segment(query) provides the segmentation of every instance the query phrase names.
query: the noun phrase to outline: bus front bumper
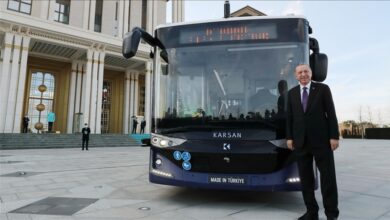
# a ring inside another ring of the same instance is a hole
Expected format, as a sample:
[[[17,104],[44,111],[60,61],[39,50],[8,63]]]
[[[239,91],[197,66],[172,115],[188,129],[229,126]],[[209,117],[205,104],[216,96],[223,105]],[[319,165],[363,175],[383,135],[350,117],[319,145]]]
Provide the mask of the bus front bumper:
[[[150,167],[149,178],[150,182],[160,184],[196,188],[217,189],[240,190],[269,191],[301,191],[301,186],[298,171],[296,163],[291,164],[273,173],[261,174],[241,174],[207,173],[203,173],[188,171],[177,166],[167,159],[159,155],[157,158],[161,159],[156,165],[156,161],[150,161]]]

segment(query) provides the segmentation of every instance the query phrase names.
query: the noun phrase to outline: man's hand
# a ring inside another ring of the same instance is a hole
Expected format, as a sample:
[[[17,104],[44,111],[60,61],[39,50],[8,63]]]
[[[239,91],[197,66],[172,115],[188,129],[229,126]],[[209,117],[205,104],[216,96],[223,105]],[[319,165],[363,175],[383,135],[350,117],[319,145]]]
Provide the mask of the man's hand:
[[[330,139],[330,145],[332,150],[335,151],[339,146],[339,140],[335,139]]]
[[[287,145],[288,149],[293,150],[294,150],[293,141],[294,140],[287,140]]]

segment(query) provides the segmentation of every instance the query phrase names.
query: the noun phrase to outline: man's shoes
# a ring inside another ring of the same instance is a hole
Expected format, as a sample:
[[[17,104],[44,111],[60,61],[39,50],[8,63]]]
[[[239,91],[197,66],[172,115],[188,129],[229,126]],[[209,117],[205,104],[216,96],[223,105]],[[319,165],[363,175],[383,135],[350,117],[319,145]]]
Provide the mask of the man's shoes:
[[[306,212],[305,214],[298,218],[298,220],[317,220],[319,219],[318,214],[319,213],[310,212]]]

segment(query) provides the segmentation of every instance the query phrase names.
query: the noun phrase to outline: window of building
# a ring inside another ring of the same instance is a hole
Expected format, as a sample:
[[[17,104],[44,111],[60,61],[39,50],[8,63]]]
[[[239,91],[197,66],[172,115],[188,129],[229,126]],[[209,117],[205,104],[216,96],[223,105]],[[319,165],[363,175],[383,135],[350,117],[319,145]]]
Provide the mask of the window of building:
[[[53,74],[45,72],[38,71],[34,71],[32,74],[28,101],[28,105],[27,114],[30,120],[29,127],[32,133],[36,133],[37,131],[34,126],[37,122],[41,122],[44,126],[42,130],[47,132],[48,128],[47,115],[50,111],[53,111],[54,98],[55,84],[55,78]],[[37,104],[42,104],[46,107],[41,112],[37,110]],[[42,92],[39,91],[39,86],[44,85],[46,86],[46,91]]]
[[[103,4],[103,0],[96,0],[95,18],[95,22],[94,29],[95,32],[101,32],[102,22],[102,18]]]
[[[142,18],[141,25],[142,29],[146,30],[147,22],[147,0],[142,0]]]
[[[61,22],[59,23],[69,24],[70,5],[70,0],[56,0],[55,4],[54,21]]]
[[[31,10],[32,0],[8,0],[8,9],[11,10],[16,11],[27,14],[31,14]]]

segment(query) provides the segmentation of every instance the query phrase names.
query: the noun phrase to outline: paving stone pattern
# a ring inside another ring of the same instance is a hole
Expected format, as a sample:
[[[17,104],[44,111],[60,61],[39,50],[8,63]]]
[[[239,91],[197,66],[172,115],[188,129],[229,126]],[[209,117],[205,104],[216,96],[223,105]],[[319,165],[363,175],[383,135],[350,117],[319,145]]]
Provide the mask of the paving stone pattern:
[[[0,220],[10,220],[27,219],[31,220],[54,219],[82,219],[105,220],[109,219],[174,220],[204,220],[212,219],[235,220],[239,219],[252,220],[288,220],[297,219],[305,210],[300,192],[250,192],[191,189],[152,184],[148,180],[149,162],[149,147],[119,147],[109,148],[101,147],[83,151],[78,148],[14,150],[0,150],[0,161],[23,161],[19,163],[0,163]],[[390,220],[390,140],[352,140],[341,140],[341,146],[335,153],[339,194],[340,220]],[[317,189],[316,194],[320,208],[320,219],[325,220],[320,193]],[[17,177],[7,175],[15,175],[22,171],[28,174]]]

